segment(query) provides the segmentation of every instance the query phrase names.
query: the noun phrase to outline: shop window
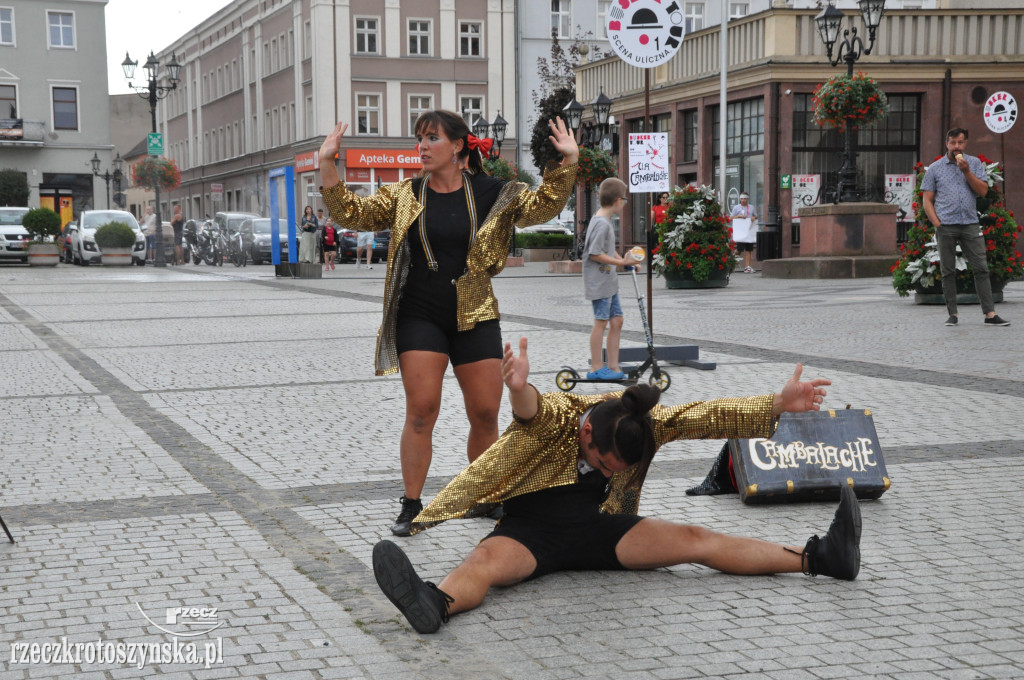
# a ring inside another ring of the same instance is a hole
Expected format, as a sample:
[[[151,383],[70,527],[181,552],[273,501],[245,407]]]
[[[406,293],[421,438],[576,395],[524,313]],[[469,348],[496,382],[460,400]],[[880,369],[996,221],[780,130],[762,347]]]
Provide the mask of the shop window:
[[[918,95],[889,95],[890,115],[858,130],[856,147],[858,176],[857,183],[867,201],[885,201],[885,174],[909,174],[918,160],[920,144],[920,100]],[[834,129],[821,127],[813,122],[813,108],[810,94],[795,94],[793,118],[793,174],[821,174],[822,201],[831,200],[837,184],[845,136]]]

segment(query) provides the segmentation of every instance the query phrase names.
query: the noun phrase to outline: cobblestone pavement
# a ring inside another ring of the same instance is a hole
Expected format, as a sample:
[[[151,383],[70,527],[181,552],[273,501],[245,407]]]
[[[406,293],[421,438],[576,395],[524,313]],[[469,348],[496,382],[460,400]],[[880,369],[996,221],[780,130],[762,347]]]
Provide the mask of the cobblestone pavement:
[[[734,577],[690,566],[639,573],[562,573],[491,593],[482,608],[457,616],[436,635],[417,636],[379,592],[369,567],[372,544],[386,536],[402,493],[397,448],[404,411],[398,378],[376,378],[370,369],[385,272],[343,265],[320,280],[275,279],[270,268],[0,268],[0,438],[2,514],[18,542],[0,545],[0,676],[125,678],[159,673],[182,678],[779,678],[1024,678],[1024,596],[1019,583],[1024,514],[1019,499],[1024,389],[1024,283],[1009,284],[999,310],[1014,326],[984,328],[977,306],[964,306],[958,328],[944,328],[945,311],[896,297],[887,279],[780,282],[738,272],[724,290],[668,291],[654,280],[654,329],[658,345],[697,344],[714,371],[671,366],[670,402],[775,391],[802,360],[806,374],[833,379],[827,406],[871,408],[894,486],[880,500],[863,502],[863,570],[855,583],[800,576]],[[734,497],[685,498],[681,490],[702,478],[721,442],[682,442],[661,450],[645,487],[641,513],[796,545],[827,528],[834,508],[820,504],[745,506]],[[541,263],[496,278],[506,340],[528,336],[534,383],[550,390],[562,365],[585,368],[590,317],[579,277],[547,275]],[[489,529],[479,519],[447,523],[400,543],[427,579],[440,579]],[[458,387],[449,371],[426,494],[430,498],[462,466],[467,432]],[[643,346],[631,281],[623,274],[624,346]],[[217,660],[208,668],[188,656],[190,641]],[[97,646],[125,657],[89,661]],[[31,661],[55,644],[57,662]]]

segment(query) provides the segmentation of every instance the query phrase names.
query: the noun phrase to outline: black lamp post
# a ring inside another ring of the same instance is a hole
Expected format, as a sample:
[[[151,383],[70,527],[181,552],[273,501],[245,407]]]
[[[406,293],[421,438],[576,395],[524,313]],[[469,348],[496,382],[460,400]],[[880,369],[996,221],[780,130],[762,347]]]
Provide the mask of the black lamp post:
[[[113,173],[107,170],[100,174],[100,169],[101,161],[96,152],[94,152],[94,156],[91,162],[92,169],[94,176],[100,177],[104,179],[106,185],[107,205],[107,209],[110,210],[110,182],[112,178],[115,183],[115,197],[120,193],[121,183],[123,175],[122,169],[123,161],[118,153],[116,157],[112,162],[113,168]]]
[[[490,123],[480,116],[472,126],[473,132],[476,137],[482,139],[488,138],[493,140],[492,145],[487,155],[488,160],[494,160],[500,157],[500,149],[505,137],[508,123],[501,116],[499,111],[497,117]],[[488,134],[488,129],[492,134],[489,138]]]
[[[856,26],[843,31],[843,40],[837,49],[835,59],[831,58],[838,38],[844,16],[842,12],[833,6],[831,1],[815,19],[820,36],[825,46],[830,64],[834,67],[841,61],[846,62],[848,75],[852,77],[854,64],[861,56],[870,54],[875,40],[876,31],[881,22],[885,0],[857,0],[864,24],[868,29],[868,41],[866,45],[858,34]],[[856,161],[856,128],[847,124],[845,131],[843,163],[839,173],[839,183],[836,194],[836,202],[860,202],[861,194],[856,185],[857,176]]]
[[[138,63],[132,60],[128,54],[122,64],[123,71],[131,89],[135,90],[140,97],[149,102],[151,115],[152,132],[157,133],[156,106],[158,99],[164,98],[178,86],[180,66],[172,52],[171,61],[166,65],[170,86],[160,86],[157,82],[160,63],[151,50],[147,61],[144,66],[148,77],[148,84],[144,87],[132,86],[131,81]],[[159,267],[166,266],[162,227],[162,218],[160,210],[160,190],[158,185],[155,189],[155,197],[156,235],[157,245],[154,264]]]
[[[595,146],[599,147],[608,131],[610,112],[612,104],[612,100],[603,94],[603,85],[598,95],[591,104],[592,111],[600,134]]]

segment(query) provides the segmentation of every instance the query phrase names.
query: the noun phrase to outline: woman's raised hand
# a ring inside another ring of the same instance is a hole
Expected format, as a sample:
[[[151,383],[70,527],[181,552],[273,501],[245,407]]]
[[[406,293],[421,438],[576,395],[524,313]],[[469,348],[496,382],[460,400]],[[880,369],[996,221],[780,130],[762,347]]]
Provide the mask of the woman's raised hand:
[[[510,342],[506,342],[501,366],[503,381],[512,393],[520,392],[526,387],[529,374],[529,363],[527,355],[527,338],[521,337],[519,344],[519,355],[515,356]]]
[[[340,180],[333,160],[340,150],[341,138],[347,130],[349,124],[339,121],[334,129],[326,137],[319,150],[321,179],[323,187],[334,187]]]
[[[342,137],[347,130],[349,124],[339,121],[334,129],[326,137],[319,150],[319,156],[322,162],[326,160],[332,163],[334,158],[339,152]]]
[[[549,139],[557,151],[561,153],[566,164],[578,162],[579,150],[574,134],[569,130],[561,117],[557,117],[553,120],[549,120],[549,126],[552,132]]]

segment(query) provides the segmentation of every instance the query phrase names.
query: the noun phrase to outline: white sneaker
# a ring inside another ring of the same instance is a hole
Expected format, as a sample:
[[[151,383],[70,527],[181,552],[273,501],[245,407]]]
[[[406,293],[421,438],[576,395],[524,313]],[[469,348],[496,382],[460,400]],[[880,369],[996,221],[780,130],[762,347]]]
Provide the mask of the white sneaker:
[[[752,267],[748,266],[744,268],[744,273],[755,273],[755,271]]]

